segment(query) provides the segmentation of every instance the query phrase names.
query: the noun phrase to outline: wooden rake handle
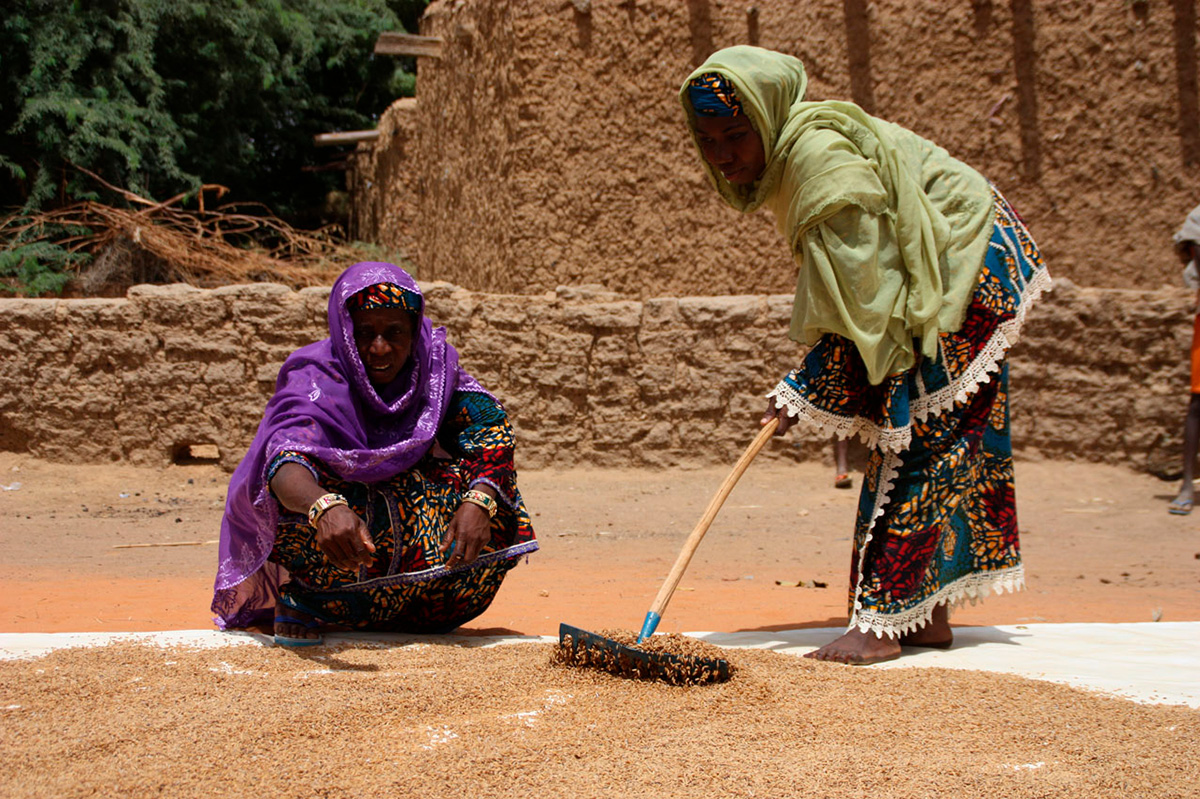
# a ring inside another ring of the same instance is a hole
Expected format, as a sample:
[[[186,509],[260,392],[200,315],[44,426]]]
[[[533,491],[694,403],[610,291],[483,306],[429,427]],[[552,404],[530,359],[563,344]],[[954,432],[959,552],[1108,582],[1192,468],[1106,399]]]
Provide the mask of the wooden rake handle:
[[[654,600],[647,618],[653,617],[657,627],[657,621],[669,602],[696,549],[725,501],[751,462],[775,432],[779,423],[779,418],[772,418],[761,430],[740,457],[708,505],[702,517],[688,537],[672,569]]]

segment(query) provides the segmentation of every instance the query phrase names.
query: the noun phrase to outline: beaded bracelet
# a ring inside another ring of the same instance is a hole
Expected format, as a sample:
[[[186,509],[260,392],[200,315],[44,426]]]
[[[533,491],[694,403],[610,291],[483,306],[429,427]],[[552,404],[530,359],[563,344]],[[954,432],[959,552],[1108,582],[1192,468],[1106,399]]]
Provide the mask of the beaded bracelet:
[[[462,497],[462,501],[474,504],[482,508],[487,512],[489,519],[494,518],[497,512],[497,505],[496,500],[484,492],[472,489],[463,493]]]
[[[349,503],[345,497],[336,493],[328,493],[323,495],[313,502],[308,511],[308,519],[311,526],[315,527],[320,518],[332,507],[340,505],[349,507]]]

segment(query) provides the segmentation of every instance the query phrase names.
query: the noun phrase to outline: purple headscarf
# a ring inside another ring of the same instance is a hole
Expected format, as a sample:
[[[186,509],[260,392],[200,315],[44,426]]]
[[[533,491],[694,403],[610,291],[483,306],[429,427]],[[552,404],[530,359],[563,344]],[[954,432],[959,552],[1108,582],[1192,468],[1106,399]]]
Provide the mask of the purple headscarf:
[[[370,382],[355,345],[347,300],[359,291],[376,284],[392,284],[421,297],[419,286],[405,271],[389,263],[363,262],[349,267],[333,285],[328,304],[329,338],[299,349],[286,360],[277,377],[276,388],[248,451],[231,478],[221,530],[219,560],[212,607],[219,628],[240,627],[259,622],[273,612],[280,583],[286,580],[286,570],[266,560],[273,546],[280,509],[267,484],[267,470],[277,454],[288,449],[309,455],[344,480],[365,483],[381,481],[412,468],[432,447],[454,390],[487,392],[459,366],[457,351],[445,342],[445,328],[434,329],[422,310],[408,363],[381,395]]]

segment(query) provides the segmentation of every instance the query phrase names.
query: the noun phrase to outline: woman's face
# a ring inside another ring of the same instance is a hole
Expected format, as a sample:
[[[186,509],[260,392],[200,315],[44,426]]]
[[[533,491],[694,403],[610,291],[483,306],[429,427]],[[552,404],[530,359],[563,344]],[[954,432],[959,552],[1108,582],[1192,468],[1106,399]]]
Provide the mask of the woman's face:
[[[1186,264],[1196,259],[1196,244],[1189,241],[1183,241],[1177,248],[1177,253],[1180,259],[1181,263]]]
[[[748,185],[759,178],[765,166],[764,150],[761,138],[744,114],[731,117],[712,117],[696,116],[695,121],[695,131],[703,156],[708,163],[721,172],[730,183],[737,185]]]
[[[378,386],[386,385],[396,378],[411,356],[414,333],[414,318],[409,312],[401,308],[376,308],[350,311],[356,348],[372,384]]]

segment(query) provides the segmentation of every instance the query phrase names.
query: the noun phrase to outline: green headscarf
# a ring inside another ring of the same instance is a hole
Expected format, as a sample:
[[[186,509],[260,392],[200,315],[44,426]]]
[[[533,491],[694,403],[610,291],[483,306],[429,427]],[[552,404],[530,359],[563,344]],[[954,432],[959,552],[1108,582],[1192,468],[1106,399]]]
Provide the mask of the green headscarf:
[[[717,72],[734,85],[746,114],[764,143],[765,168],[757,182],[747,185],[733,185],[705,161],[710,180],[726,202],[741,212],[751,212],[764,205],[770,208],[800,267],[791,331],[793,338],[810,346],[828,331],[853,339],[862,355],[872,384],[915,365],[914,337],[925,356],[936,356],[938,333],[956,331],[962,323],[992,234],[993,202],[989,184],[979,173],[948,155],[945,150],[900,127],[871,116],[852,103],[804,101],[807,78],[802,63],[794,57],[756,47],[738,46],[718,51],[688,77],[679,93],[695,140],[695,117],[686,93],[690,79]]]

